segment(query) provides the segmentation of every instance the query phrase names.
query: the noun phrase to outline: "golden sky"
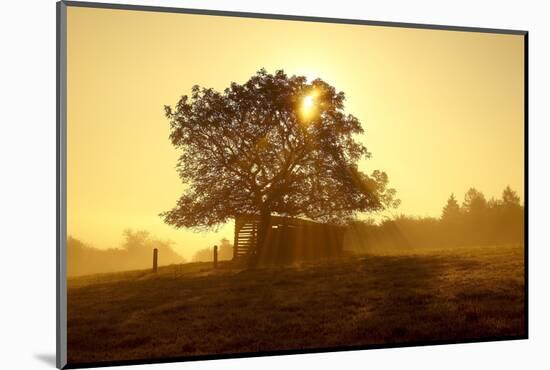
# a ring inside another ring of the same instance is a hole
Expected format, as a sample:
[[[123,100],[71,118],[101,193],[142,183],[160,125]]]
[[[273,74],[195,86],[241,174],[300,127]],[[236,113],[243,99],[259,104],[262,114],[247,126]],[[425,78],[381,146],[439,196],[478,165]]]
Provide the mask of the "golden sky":
[[[507,184],[523,195],[524,153],[524,113],[523,36],[320,23],[68,7],[68,234],[100,248],[115,247],[122,241],[122,229],[147,229],[160,238],[173,240],[179,253],[188,258],[198,249],[213,245],[223,236],[232,240],[232,224],[224,225],[217,232],[203,233],[175,229],[163,223],[158,214],[173,207],[183,190],[175,169],[178,154],[168,140],[169,124],[164,115],[163,105],[173,105],[196,84],[222,90],[233,81],[243,83],[262,66],[270,72],[283,68],[288,74],[300,74],[312,79],[319,77],[347,94],[346,111],[358,117],[365,127],[364,142],[374,156],[360,165],[367,173],[377,168],[386,171],[403,204],[395,213],[438,216],[451,191],[461,199],[468,188],[474,186],[490,197],[499,197]]]

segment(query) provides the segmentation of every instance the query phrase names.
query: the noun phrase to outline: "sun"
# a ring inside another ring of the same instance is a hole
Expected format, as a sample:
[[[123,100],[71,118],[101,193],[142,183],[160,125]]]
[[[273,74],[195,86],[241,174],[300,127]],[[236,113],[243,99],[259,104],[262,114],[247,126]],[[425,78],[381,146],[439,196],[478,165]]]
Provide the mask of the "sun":
[[[308,118],[312,115],[316,108],[316,98],[318,94],[315,90],[303,97],[301,105],[301,109],[302,117],[307,119]]]
[[[307,95],[303,100],[303,108],[304,110],[308,110],[312,108],[314,104],[314,99],[313,95]]]

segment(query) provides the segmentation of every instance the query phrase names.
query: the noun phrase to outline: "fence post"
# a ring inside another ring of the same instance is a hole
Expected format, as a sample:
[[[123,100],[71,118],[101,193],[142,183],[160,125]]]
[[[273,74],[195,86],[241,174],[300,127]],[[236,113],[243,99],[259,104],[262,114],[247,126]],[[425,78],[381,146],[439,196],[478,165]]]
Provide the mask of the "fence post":
[[[157,272],[158,262],[158,249],[156,248],[154,248],[153,253],[153,272],[155,273]]]
[[[213,249],[213,266],[215,270],[217,268],[218,260],[218,247],[216,244]]]

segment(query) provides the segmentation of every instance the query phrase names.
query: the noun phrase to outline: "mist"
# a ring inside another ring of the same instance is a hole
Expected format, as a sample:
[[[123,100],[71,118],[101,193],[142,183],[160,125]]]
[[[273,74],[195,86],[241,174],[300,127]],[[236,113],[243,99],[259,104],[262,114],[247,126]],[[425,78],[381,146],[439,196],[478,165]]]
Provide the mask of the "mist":
[[[345,234],[345,248],[349,251],[361,253],[391,253],[402,252],[406,253],[416,249],[433,249],[503,245],[523,245],[524,239],[524,221],[525,211],[516,192],[509,187],[503,190],[502,198],[486,200],[483,193],[474,188],[468,189],[460,206],[453,193],[442,209],[441,217],[419,217],[403,215],[377,223],[371,220],[353,222],[348,227]]]
[[[118,248],[104,249],[99,249],[80,240],[70,235],[67,241],[67,275],[71,277],[91,274],[133,270],[149,268],[152,266],[152,256],[154,247],[158,249],[159,258],[158,262],[159,266],[166,265],[184,263],[185,259],[173,250],[173,243],[169,241],[159,240],[146,231],[135,231],[128,229],[123,232],[125,240]]]

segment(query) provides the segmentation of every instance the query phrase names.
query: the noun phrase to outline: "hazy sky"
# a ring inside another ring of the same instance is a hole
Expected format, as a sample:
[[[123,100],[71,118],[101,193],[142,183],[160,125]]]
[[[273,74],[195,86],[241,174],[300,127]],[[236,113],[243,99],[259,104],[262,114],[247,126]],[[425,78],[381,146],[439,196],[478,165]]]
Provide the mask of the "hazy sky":
[[[300,74],[312,79],[320,77],[347,94],[346,111],[358,117],[366,130],[361,139],[374,156],[360,165],[366,173],[378,168],[386,171],[403,204],[395,213],[438,216],[451,191],[461,199],[468,188],[474,185],[488,197],[499,197],[506,184],[523,194],[524,131],[523,126],[523,36],[304,22],[68,7],[68,233],[99,248],[116,247],[122,240],[122,229],[147,229],[160,238],[173,240],[179,253],[188,258],[198,249],[213,245],[224,235],[232,241],[232,224],[222,226],[218,233],[201,234],[186,230],[177,230],[163,223],[158,214],[171,208],[184,190],[174,169],[178,155],[168,140],[169,124],[164,115],[163,105],[173,105],[196,84],[222,90],[233,81],[243,83],[262,66],[270,72],[283,68],[288,74]]]

